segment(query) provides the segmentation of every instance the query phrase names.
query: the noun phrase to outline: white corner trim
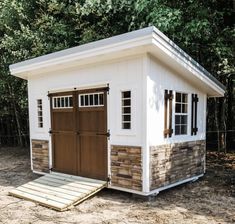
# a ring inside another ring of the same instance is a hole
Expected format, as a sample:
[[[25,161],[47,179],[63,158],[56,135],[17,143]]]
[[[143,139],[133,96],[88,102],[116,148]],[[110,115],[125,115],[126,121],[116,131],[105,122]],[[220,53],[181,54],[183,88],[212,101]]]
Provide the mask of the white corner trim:
[[[150,150],[148,142],[148,122],[143,122],[143,128],[142,126],[143,134],[143,140],[142,146],[143,144],[142,151],[142,188],[143,192],[149,192],[150,188],[150,171],[149,167],[150,161]],[[143,108],[143,119],[144,121],[148,121],[148,104],[147,106],[148,99],[147,82],[147,78],[150,72],[149,70],[150,68],[150,59],[148,54],[145,54],[143,58],[143,71],[142,78],[143,84],[142,82],[143,88],[143,101],[142,105],[145,105],[141,108]]]

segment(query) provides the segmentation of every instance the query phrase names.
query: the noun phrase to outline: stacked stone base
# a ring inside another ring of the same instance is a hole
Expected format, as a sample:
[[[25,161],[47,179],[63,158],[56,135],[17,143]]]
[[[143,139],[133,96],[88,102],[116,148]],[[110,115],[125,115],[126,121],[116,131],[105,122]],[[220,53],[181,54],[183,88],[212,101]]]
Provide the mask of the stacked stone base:
[[[32,154],[33,170],[39,172],[44,172],[48,173],[49,171],[49,145],[48,141],[44,140],[32,140]]]
[[[170,144],[158,146],[154,146],[150,147],[150,190],[152,190],[187,179],[205,173],[205,143],[204,139],[199,141],[195,141],[180,143]]]
[[[142,191],[142,172],[141,151],[141,147],[136,147],[111,145],[111,178],[112,186],[120,187],[129,189],[133,190]]]

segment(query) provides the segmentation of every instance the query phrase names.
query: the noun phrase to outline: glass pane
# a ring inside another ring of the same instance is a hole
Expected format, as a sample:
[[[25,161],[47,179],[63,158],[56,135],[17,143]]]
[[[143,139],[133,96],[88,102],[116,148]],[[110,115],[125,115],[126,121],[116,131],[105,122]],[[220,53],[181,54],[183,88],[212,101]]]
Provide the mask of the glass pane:
[[[122,129],[131,129],[131,124],[129,123],[123,123],[122,125]]]
[[[65,106],[64,101],[64,97],[62,97],[61,100],[61,107],[64,107]]]
[[[187,134],[187,125],[182,125],[181,128],[181,134]]]
[[[131,104],[131,100],[129,99],[125,99],[123,100],[122,101],[122,106],[130,106]]]
[[[131,121],[131,115],[123,115],[123,121]]]
[[[41,122],[43,121],[43,118],[42,117],[38,117],[38,121]]]
[[[54,108],[57,107],[57,102],[56,98],[52,99],[54,100]]]
[[[125,114],[130,114],[131,112],[131,107],[123,107],[122,109],[122,113]]]
[[[41,128],[43,127],[43,123],[38,123],[38,127]]]
[[[60,98],[57,98],[57,107],[60,108]]]
[[[180,115],[175,115],[175,124],[180,124]]]
[[[181,124],[187,125],[187,115],[181,115]]]
[[[130,98],[131,96],[131,91],[123,91],[122,94],[122,98]]]
[[[187,113],[187,110],[188,104],[182,104],[182,113]]]
[[[103,105],[104,104],[103,99],[104,94],[103,96],[103,94],[99,94],[99,101],[100,105]]]
[[[180,135],[180,126],[179,125],[175,125],[175,135]]]
[[[176,103],[175,112],[177,113],[181,113],[181,104],[180,103]]]
[[[176,102],[181,102],[181,93],[176,93]]]
[[[187,103],[188,101],[188,94],[182,94],[182,101],[183,103]]]
[[[65,97],[65,107],[68,107],[68,97]]]
[[[94,94],[95,101],[94,105],[98,105],[99,101],[98,103],[98,94]]]
[[[83,106],[84,106],[84,95],[81,95],[80,98],[80,105]]]
[[[90,96],[89,94],[89,101],[90,99],[89,103],[91,103],[88,105],[93,106],[94,104],[94,95],[92,93]]]
[[[72,97],[69,97],[69,107],[73,107],[73,102]]]
[[[38,111],[38,116],[42,116],[42,111]]]
[[[88,100],[89,102],[88,96],[89,95],[85,95],[85,106],[88,106],[89,104],[89,103]]]

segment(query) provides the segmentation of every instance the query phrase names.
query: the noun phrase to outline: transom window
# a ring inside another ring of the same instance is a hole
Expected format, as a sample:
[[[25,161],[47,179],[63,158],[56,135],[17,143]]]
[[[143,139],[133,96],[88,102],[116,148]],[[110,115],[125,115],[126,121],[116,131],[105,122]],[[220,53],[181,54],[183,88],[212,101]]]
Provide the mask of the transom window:
[[[122,91],[121,95],[122,97],[122,129],[131,129],[131,91]]]
[[[102,92],[98,93],[93,93],[83,94],[79,94],[79,107],[97,107],[104,106],[104,93]]]
[[[188,94],[184,93],[182,93],[176,92],[175,107],[175,135],[185,135],[187,134],[188,118]]]
[[[55,109],[59,109],[72,108],[73,106],[73,99],[72,95],[68,95],[70,96],[57,96],[53,97],[53,108]]]
[[[43,128],[43,112],[42,103],[42,99],[37,99],[37,107],[38,121],[38,128]]]

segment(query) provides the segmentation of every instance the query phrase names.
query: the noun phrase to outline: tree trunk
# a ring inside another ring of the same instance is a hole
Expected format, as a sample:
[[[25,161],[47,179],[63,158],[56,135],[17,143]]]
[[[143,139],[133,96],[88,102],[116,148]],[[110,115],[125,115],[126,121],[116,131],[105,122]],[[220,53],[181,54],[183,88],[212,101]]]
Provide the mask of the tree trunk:
[[[14,112],[15,121],[16,121],[17,132],[18,136],[17,137],[19,146],[22,147],[23,147],[23,140],[21,130],[20,119],[17,109],[16,105],[15,98],[14,94],[10,85],[8,83],[8,87],[11,100]]]

